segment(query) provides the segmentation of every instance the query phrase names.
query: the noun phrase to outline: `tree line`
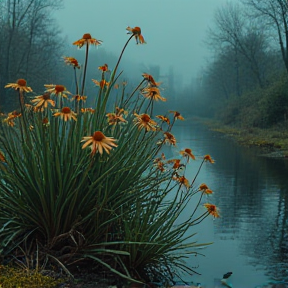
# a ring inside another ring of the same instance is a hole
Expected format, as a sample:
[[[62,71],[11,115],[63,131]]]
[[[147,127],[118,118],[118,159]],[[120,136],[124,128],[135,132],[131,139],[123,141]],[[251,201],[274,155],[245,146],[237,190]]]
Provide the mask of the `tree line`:
[[[190,88],[190,95],[191,111],[206,116],[213,116],[228,124],[240,124],[244,126],[253,126],[266,127],[286,120],[288,116],[288,85],[287,81],[288,71],[288,7],[287,0],[242,0],[236,3],[229,2],[217,9],[214,14],[213,25],[208,31],[206,39],[206,45],[211,48],[213,57],[208,61],[207,67],[200,73],[195,86]]]
[[[14,98],[15,93],[3,87],[8,83],[15,82],[20,78],[24,78],[31,87],[35,90],[42,91],[44,83],[51,83],[57,76],[58,70],[57,61],[61,55],[61,48],[64,41],[61,36],[56,21],[51,13],[62,6],[62,0],[4,0],[0,2],[0,99],[0,111],[9,111],[16,108],[14,104],[18,102]]]

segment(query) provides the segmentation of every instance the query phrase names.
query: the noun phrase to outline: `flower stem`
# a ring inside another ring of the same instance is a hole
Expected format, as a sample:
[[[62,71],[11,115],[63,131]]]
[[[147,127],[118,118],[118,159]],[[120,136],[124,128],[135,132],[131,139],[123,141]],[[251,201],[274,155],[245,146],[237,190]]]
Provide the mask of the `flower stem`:
[[[76,69],[74,66],[74,74],[76,89],[76,95],[80,94],[79,93],[79,88],[77,78]],[[75,98],[75,109],[76,113],[79,113],[79,102],[78,104]]]
[[[83,97],[85,84],[86,75],[87,67],[88,59],[89,49],[89,45],[87,42],[86,47],[86,54],[84,68],[82,83],[81,97],[82,95]]]
[[[124,52],[127,46],[130,41],[134,36],[134,34],[132,34],[127,41],[122,50],[116,65],[112,73],[110,80],[110,83],[111,85],[115,77],[115,75],[119,65]]]

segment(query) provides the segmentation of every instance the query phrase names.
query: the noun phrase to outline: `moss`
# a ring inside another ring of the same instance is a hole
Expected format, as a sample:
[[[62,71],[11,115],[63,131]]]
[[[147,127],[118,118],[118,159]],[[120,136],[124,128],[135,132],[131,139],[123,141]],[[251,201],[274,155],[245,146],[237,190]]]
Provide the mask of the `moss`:
[[[56,287],[60,284],[63,283],[63,279],[56,279],[49,276],[45,276],[38,272],[34,270],[29,270],[29,271],[18,268],[0,265],[0,288],[42,288],[51,288]]]

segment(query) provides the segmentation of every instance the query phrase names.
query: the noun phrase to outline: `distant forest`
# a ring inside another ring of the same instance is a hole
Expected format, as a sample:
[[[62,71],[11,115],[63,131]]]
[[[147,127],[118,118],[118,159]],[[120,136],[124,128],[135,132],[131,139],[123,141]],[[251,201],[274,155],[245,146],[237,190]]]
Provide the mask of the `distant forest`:
[[[238,3],[229,2],[216,10],[214,15],[213,26],[207,33],[206,44],[213,52],[213,56],[204,70],[199,75],[195,82],[180,93],[181,102],[186,114],[213,117],[229,125],[238,125],[244,127],[257,127],[264,128],[287,121],[288,111],[288,5],[286,0],[243,0]]]

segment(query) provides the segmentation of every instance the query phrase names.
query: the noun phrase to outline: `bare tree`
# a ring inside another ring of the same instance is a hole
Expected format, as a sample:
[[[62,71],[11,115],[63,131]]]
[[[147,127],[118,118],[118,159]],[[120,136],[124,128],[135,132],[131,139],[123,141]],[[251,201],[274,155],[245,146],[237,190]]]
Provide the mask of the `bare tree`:
[[[10,109],[11,103],[9,96],[10,91],[4,90],[3,86],[9,82],[14,82],[19,78],[23,78],[27,80],[29,84],[35,90],[43,86],[43,81],[52,81],[51,77],[56,68],[55,61],[60,55],[62,40],[58,29],[51,15],[53,10],[60,8],[62,0],[5,0],[0,3],[0,9],[1,13],[0,20],[1,29],[0,36],[0,93],[0,105]]]
[[[282,58],[284,62],[287,73],[288,73],[288,12],[288,4],[287,0],[242,0],[243,3],[249,7],[254,8],[250,11],[249,15],[254,18],[258,18],[261,19],[267,30],[273,34],[275,34],[278,39],[281,52]]]
[[[234,63],[236,79],[235,78],[237,95],[241,94],[239,81],[240,65],[240,57],[244,57],[256,79],[260,87],[263,87],[264,79],[263,70],[261,66],[265,59],[265,53],[268,47],[265,35],[265,31],[259,27],[259,23],[247,18],[243,10],[239,5],[232,3],[227,3],[226,5],[216,10],[214,22],[215,22],[215,28],[209,30],[210,45],[218,46],[220,50],[224,47],[232,47],[234,51]]]

